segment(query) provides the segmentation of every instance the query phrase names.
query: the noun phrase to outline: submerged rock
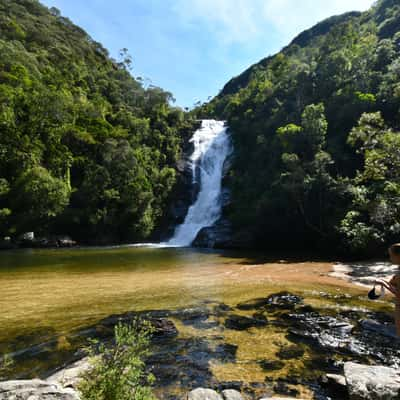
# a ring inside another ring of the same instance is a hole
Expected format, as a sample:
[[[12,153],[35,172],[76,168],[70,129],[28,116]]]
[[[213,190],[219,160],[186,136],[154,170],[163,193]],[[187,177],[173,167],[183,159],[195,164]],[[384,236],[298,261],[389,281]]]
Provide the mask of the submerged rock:
[[[274,294],[268,297],[267,300],[267,306],[270,308],[285,309],[290,310],[295,308],[295,306],[303,302],[303,298],[294,294],[287,292],[279,292],[281,293]]]
[[[287,292],[279,292],[281,293],[272,294],[266,298],[262,298],[252,299],[238,304],[237,308],[241,310],[249,310],[256,309],[256,310],[268,308],[271,309],[279,309],[292,310],[299,304],[303,303],[303,298],[294,294]]]
[[[39,400],[43,399],[50,400],[80,400],[77,392],[69,388],[65,389],[54,383],[51,383],[37,379],[31,380],[19,380],[0,382],[0,399],[5,400]]]
[[[381,366],[370,366],[358,364],[351,362],[346,362],[344,365],[344,373],[350,397],[351,400],[392,400],[400,398],[400,370]]]
[[[238,330],[245,330],[252,327],[262,327],[267,325],[268,323],[266,319],[261,319],[246,317],[238,315],[229,315],[225,321],[225,327],[229,329]]]
[[[295,345],[291,346],[288,346],[281,349],[276,355],[281,359],[286,360],[298,358],[303,356],[304,352],[302,348]]]
[[[370,319],[366,319],[361,321],[360,322],[361,326],[366,330],[371,331],[390,338],[397,340],[399,340],[399,338],[396,332],[396,329],[394,324],[390,324],[388,323],[384,324],[374,320]]]
[[[297,389],[291,388],[286,384],[283,382],[278,382],[274,387],[274,391],[278,394],[286,395],[294,397],[296,397],[299,393]]]
[[[264,308],[268,303],[268,298],[256,298],[258,299],[253,299],[237,304],[237,308],[240,310],[256,310]]]
[[[283,362],[279,360],[270,361],[266,360],[263,360],[259,362],[259,364],[264,371],[273,371],[282,369],[285,365],[284,362]]]

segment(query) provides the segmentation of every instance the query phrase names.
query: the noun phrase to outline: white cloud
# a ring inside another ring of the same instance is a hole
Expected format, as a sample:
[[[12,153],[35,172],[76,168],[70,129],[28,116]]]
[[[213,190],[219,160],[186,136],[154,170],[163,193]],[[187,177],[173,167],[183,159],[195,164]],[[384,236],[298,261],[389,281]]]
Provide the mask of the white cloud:
[[[174,0],[174,10],[182,22],[191,25],[199,25],[206,24],[208,30],[212,31],[220,42],[227,43],[244,42],[268,34],[272,27],[286,40],[291,38],[305,29],[325,18],[348,11],[357,10],[366,10],[373,4],[373,0],[332,0],[328,1],[312,0],[191,0]]]

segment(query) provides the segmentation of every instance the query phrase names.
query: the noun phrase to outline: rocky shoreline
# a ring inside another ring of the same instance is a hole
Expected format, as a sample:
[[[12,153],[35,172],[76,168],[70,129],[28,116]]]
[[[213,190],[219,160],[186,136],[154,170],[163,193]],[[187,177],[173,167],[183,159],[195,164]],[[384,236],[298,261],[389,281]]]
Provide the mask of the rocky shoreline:
[[[78,242],[74,240],[70,237],[66,235],[54,235],[45,237],[41,236],[40,237],[36,237],[34,232],[27,232],[15,239],[8,237],[0,238],[0,250],[9,250],[23,248],[69,248],[78,246]]]
[[[144,312],[130,312],[105,318],[95,325],[72,335],[89,338],[94,337],[107,340],[112,336],[114,325],[120,321],[128,322],[138,317],[148,319],[156,329],[153,341],[153,353],[146,362],[149,369],[157,378],[155,390],[158,398],[168,400],[183,398],[194,400],[237,400],[246,399],[257,400],[282,396],[288,398],[305,397],[299,389],[306,386],[317,400],[338,399],[342,400],[379,399],[400,399],[400,343],[394,332],[391,317],[386,313],[360,310],[356,308],[338,309],[333,313],[325,313],[305,303],[303,298],[296,293],[280,292],[264,298],[258,298],[239,303],[234,308],[222,303],[210,302],[198,307],[173,310],[159,310]],[[231,332],[247,332],[255,334],[271,327],[281,328],[290,344],[282,347],[273,357],[261,354],[258,363],[266,375],[265,382],[221,381],[214,376],[211,364],[228,365],[236,363],[238,347],[224,340],[224,334]],[[76,389],[80,374],[89,366],[81,351],[79,361],[66,363],[66,367],[43,376],[41,380],[10,380],[0,383],[0,399],[8,400],[15,399],[77,400],[79,395]],[[210,341],[204,337],[187,338],[180,336],[180,326],[185,326],[204,332],[215,332]],[[307,370],[290,371],[277,379],[274,374],[285,369],[285,364],[298,360],[305,363]],[[339,304],[350,304],[353,299],[347,295],[333,299]],[[34,356],[44,358],[50,346],[48,342],[42,352],[36,346]],[[308,373],[314,369],[322,371],[313,377]],[[320,294],[328,298],[329,294]],[[177,388],[180,394],[176,395]]]
[[[332,398],[355,400],[394,400],[400,398],[400,369],[396,369],[382,366],[369,366],[346,361],[344,365],[344,375],[327,374],[323,380],[323,385],[330,388],[338,395]],[[31,380],[19,380],[0,382],[0,400],[80,400],[78,388],[80,375],[90,367],[88,360],[84,359],[44,380],[35,379]],[[236,389],[224,389],[219,391],[207,388],[197,388],[188,392],[182,399],[193,400],[247,400],[249,396]],[[281,397],[270,396],[258,398],[260,400],[278,400],[298,398],[299,397]]]

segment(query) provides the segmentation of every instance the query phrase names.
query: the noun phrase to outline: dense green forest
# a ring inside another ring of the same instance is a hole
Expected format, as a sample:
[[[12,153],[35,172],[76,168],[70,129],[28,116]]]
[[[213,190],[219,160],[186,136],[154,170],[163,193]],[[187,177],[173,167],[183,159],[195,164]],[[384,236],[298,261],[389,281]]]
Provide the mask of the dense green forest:
[[[176,184],[176,165],[182,153],[182,147],[192,132],[195,117],[212,117],[228,120],[235,147],[232,167],[225,181],[232,191],[232,202],[224,213],[233,223],[235,235],[246,240],[248,245],[267,249],[315,250],[361,254],[378,254],[389,242],[400,241],[400,5],[397,0],[379,0],[368,12],[347,14],[330,18],[302,33],[278,54],[264,59],[230,81],[216,98],[189,114],[172,105],[172,95],[155,86],[145,87],[140,78],[132,78],[134,63],[126,49],[122,49],[119,60],[112,59],[106,50],[54,8],[48,9],[35,0],[0,0],[0,236],[18,237],[21,232],[34,231],[39,234],[64,233],[86,242],[138,241],[148,238],[164,217]]]
[[[126,49],[122,50],[118,61],[110,58],[106,49],[54,8],[48,9],[35,0],[0,0],[0,237],[9,236],[16,237],[24,231],[34,231],[38,234],[64,233],[86,242],[140,240],[149,236],[162,217],[176,180],[175,164],[180,156],[183,141],[191,134],[192,122],[182,110],[171,106],[172,95],[154,86],[145,88],[140,78],[134,79],[130,73],[133,61]]]
[[[218,96],[199,110],[199,114],[226,119],[231,129],[235,150],[232,169],[227,181],[232,190],[232,206],[225,212],[233,222],[236,230],[245,234],[250,242],[265,249],[322,250],[336,253],[340,250],[360,254],[378,254],[389,242],[400,241],[400,6],[399,0],[380,0],[368,12],[347,14],[326,20],[300,35],[277,55],[266,58],[229,82]]]

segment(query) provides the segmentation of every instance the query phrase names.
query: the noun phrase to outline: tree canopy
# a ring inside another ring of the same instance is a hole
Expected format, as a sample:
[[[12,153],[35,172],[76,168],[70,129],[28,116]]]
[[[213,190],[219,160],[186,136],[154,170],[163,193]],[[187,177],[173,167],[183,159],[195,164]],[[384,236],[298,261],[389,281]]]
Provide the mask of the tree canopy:
[[[48,9],[35,0],[2,0],[0,4],[0,236],[15,235],[25,231],[68,233],[81,240],[127,241],[142,240],[150,235],[162,216],[176,179],[175,165],[180,155],[183,141],[190,135],[192,121],[181,109],[172,106],[172,95],[155,86],[144,88],[140,79],[133,78],[130,71],[135,64],[126,49],[121,49],[120,60],[110,58],[107,50],[54,8]]]
[[[380,0],[366,13],[350,13],[331,18],[302,33],[289,45],[276,55],[262,60],[228,83],[217,97],[197,110],[199,116],[213,116],[227,120],[232,132],[235,150],[232,169],[227,181],[232,190],[232,205],[225,213],[234,223],[236,229],[250,232],[255,244],[265,249],[285,248],[292,249],[354,252],[360,254],[378,252],[390,242],[400,240],[400,231],[398,142],[400,127],[400,3],[394,0]]]

